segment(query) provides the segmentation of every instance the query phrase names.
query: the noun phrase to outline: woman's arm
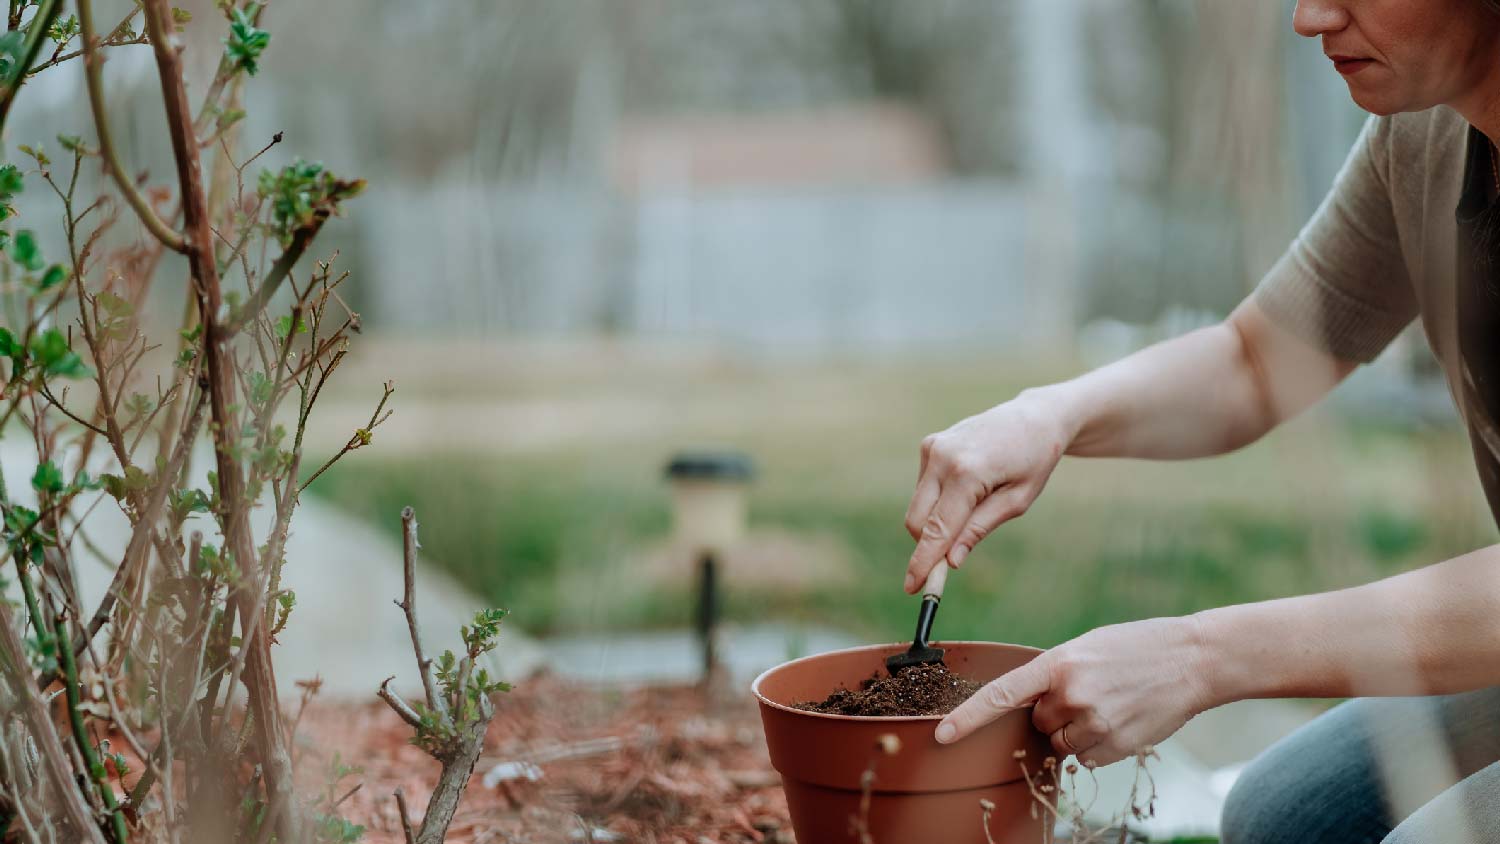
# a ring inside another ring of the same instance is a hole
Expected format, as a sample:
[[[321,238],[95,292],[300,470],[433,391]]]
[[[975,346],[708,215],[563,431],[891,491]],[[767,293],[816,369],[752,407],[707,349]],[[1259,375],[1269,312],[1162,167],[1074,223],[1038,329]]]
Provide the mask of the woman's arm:
[[[1187,617],[1151,619],[1099,628],[1056,647],[986,686],[954,711],[937,727],[939,741],[955,741],[1009,710],[1033,705],[1032,720],[1038,729],[1051,735],[1056,752],[1100,765],[1116,761],[1164,739],[1201,711],[1235,700],[1260,697],[1329,697],[1452,693],[1500,684],[1500,546],[1494,546],[1436,565],[1346,590],[1209,610]]]
[[[1074,380],[1035,391],[1041,400],[1057,402],[1060,415],[1073,425],[1067,453],[1081,456],[1180,459],[1222,454],[1247,445],[1319,400],[1355,368],[1355,363],[1334,358],[1271,323],[1255,302],[1246,300],[1222,323],[1160,343]]]
[[[1205,611],[1196,616],[1205,653],[1214,657],[1205,666],[1209,705],[1254,697],[1325,697],[1446,694],[1500,684],[1500,546],[1491,546],[1451,560],[1350,589]]]
[[[957,567],[973,547],[999,525],[1024,513],[1041,491],[1062,454],[1169,459],[1221,454],[1249,443],[1321,398],[1354,369],[1354,363],[1337,359],[1271,323],[1254,301],[1245,301],[1222,323],[1153,346],[1070,381],[1032,390],[922,440],[919,479],[906,516],[906,528],[918,542],[907,569],[906,592],[914,592],[940,560]]]

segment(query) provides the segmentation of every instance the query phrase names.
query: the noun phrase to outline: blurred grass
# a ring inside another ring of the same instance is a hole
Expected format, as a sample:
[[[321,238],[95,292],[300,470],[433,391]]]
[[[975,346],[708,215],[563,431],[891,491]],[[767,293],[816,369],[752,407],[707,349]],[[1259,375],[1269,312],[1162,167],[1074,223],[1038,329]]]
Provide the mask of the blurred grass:
[[[881,641],[908,636],[913,607],[898,587],[912,543],[902,527],[920,436],[1013,394],[1022,379],[968,371],[920,379],[906,372],[859,370],[789,379],[785,371],[710,373],[705,382],[670,378],[632,382],[631,390],[659,412],[663,421],[648,433],[527,450],[455,448],[451,442],[384,455],[376,447],[343,462],[310,489],[390,530],[400,506],[417,506],[425,553],[533,633],[681,626],[692,620],[691,583],[678,588],[643,583],[630,561],[670,532],[669,498],[659,470],[675,448],[709,441],[749,451],[761,469],[751,494],[751,525],[838,539],[855,569],[851,586],[737,590],[728,595],[727,614],[737,620],[779,619],[835,625]],[[1461,431],[1389,431],[1362,421],[1357,431],[1329,413],[1318,413],[1235,455],[1187,463],[1066,460],[1033,510],[981,544],[949,588],[940,622],[941,637],[998,639],[1047,646],[1103,624],[1345,586],[1449,557],[1493,541]],[[569,395],[609,388],[569,380]]]

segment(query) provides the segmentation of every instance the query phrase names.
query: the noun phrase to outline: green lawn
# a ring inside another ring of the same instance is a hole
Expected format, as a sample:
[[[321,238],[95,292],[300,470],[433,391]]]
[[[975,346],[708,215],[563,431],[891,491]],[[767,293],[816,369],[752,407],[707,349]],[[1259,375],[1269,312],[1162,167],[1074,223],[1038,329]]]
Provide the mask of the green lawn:
[[[518,626],[533,633],[681,625],[691,621],[690,592],[646,582],[632,562],[643,549],[661,545],[670,530],[669,499],[659,470],[674,448],[707,442],[742,448],[756,457],[760,472],[751,497],[751,526],[834,541],[855,570],[850,584],[799,589],[739,589],[728,596],[728,614],[735,619],[789,619],[838,625],[882,641],[909,635],[913,604],[899,589],[911,543],[902,526],[920,436],[1009,395],[1028,380],[969,371],[924,380],[903,372],[860,369],[789,376],[785,371],[715,372],[632,381],[627,387],[586,379],[568,379],[564,397],[628,389],[663,420],[646,431],[527,450],[456,448],[452,443],[382,455],[379,445],[352,456],[310,489],[397,532],[396,512],[408,503],[419,510],[424,551],[495,605],[511,608]],[[950,585],[939,624],[943,638],[985,638],[1048,646],[1101,624],[1347,585],[1444,558],[1495,540],[1482,510],[1463,438],[1456,430],[1416,433],[1350,426],[1326,414],[1313,416],[1238,454],[1189,464],[1067,460],[1033,510],[983,543]],[[497,402],[507,400],[505,384],[495,388]],[[406,401],[443,401],[419,393]]]

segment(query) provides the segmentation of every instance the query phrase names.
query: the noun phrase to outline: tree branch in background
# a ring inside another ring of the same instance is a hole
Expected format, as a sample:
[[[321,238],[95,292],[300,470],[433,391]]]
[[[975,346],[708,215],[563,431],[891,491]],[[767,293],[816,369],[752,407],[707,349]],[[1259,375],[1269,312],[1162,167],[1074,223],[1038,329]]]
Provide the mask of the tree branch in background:
[[[232,594],[244,633],[242,648],[248,651],[244,681],[249,696],[255,736],[278,837],[285,842],[300,841],[301,815],[295,804],[293,776],[280,713],[266,627],[259,623],[264,595],[259,593],[261,574],[249,525],[249,508],[241,463],[235,456],[240,429],[234,394],[235,376],[231,338],[219,319],[223,301],[192,113],[188,105],[182,64],[167,0],[145,0],[146,24],[155,55],[179,182],[183,212],[186,248],[204,339],[204,355],[208,378],[221,518],[227,546],[245,575]]]
[[[85,73],[89,99],[102,155],[107,169],[124,197],[148,231],[168,248],[178,252],[186,251],[185,239],[161,219],[137,188],[121,165],[109,126],[103,95],[101,76],[103,57],[96,40],[92,14],[92,0],[77,0],[79,17],[85,54]],[[150,18],[148,11],[148,30]]]

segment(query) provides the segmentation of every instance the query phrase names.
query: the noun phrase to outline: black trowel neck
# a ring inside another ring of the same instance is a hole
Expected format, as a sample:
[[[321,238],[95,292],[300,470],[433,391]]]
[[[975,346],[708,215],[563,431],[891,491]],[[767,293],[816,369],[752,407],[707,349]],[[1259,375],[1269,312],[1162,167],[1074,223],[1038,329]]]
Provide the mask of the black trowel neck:
[[[928,648],[930,637],[936,613],[941,600],[941,596],[931,595],[924,595],[921,604],[914,639],[914,647],[919,648]]]

